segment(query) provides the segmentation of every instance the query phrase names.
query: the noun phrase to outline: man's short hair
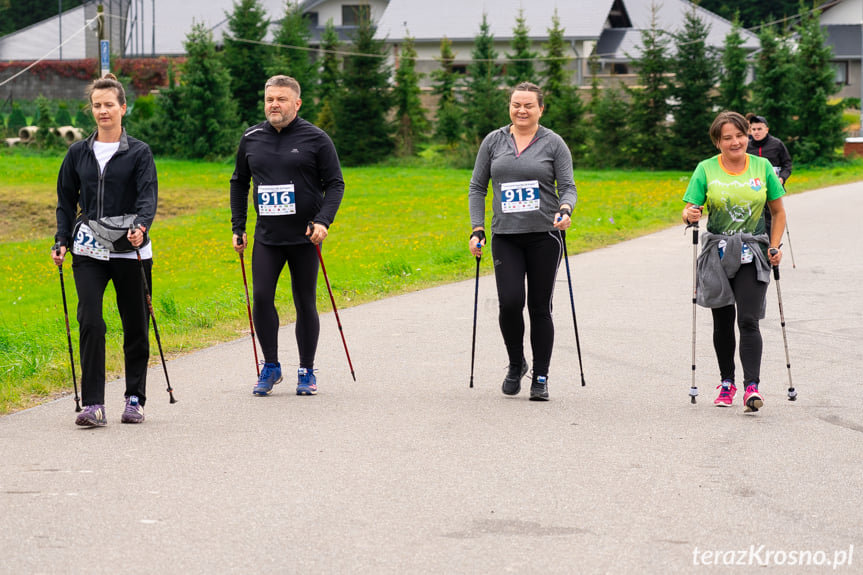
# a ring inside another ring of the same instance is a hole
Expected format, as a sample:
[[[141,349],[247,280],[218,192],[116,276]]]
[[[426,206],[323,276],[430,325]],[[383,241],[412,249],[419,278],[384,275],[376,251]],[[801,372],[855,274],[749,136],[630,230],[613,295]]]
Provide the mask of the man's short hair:
[[[268,79],[265,84],[265,90],[270,87],[285,87],[290,88],[296,92],[299,98],[301,94],[301,90],[299,82],[295,79],[289,76],[283,75],[275,75]]]

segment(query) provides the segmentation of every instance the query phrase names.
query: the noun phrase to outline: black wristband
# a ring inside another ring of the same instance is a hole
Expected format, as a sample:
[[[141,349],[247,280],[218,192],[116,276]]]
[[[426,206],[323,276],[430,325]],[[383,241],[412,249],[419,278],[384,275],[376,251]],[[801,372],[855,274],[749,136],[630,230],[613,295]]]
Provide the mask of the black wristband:
[[[474,237],[478,238],[479,242],[480,243],[484,243],[486,239],[486,236],[484,230],[474,230],[471,234],[469,239]]]
[[[565,215],[570,217],[571,219],[572,211],[570,208],[561,206],[558,211],[561,215]]]

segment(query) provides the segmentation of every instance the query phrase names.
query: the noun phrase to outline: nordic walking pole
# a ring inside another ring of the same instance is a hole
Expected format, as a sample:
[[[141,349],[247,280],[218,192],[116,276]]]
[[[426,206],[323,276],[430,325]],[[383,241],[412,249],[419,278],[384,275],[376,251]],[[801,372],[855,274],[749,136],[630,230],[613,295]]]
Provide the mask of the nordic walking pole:
[[[792,381],[790,360],[787,341],[786,328],[786,324],[784,318],[784,313],[781,295],[780,283],[779,281],[780,277],[779,266],[773,266],[773,273],[777,289],[777,295],[784,346],[789,384],[788,392],[787,393],[789,401],[796,401],[797,397],[797,393],[793,385]],[[769,253],[772,255],[778,252],[778,248],[772,248]]]
[[[80,399],[78,394],[75,369],[74,361],[74,357],[69,320],[62,263],[58,266],[63,304],[66,330],[70,359],[71,372],[73,381],[74,397],[76,405],[75,412],[81,412]],[[53,251],[59,254],[59,245],[55,245]]]
[[[697,221],[686,227],[693,227],[692,237],[693,251],[693,278],[692,301],[693,306],[692,311],[692,381],[689,394],[691,398],[691,403],[696,405],[696,397],[698,393],[696,382],[696,314],[697,305],[696,303],[697,295],[697,252],[698,242],[699,222]]]
[[[318,257],[325,280],[336,320],[343,344],[353,381],[356,382],[355,372],[351,361],[339,316],[337,308],[324,263],[321,250],[319,244],[314,244],[316,248]],[[314,229],[314,222],[309,222],[309,227],[312,232]]]
[[[475,294],[474,302],[473,325],[473,330],[471,356],[470,388],[474,388],[474,370],[475,354],[476,338],[477,320],[478,298],[478,293],[481,256],[481,254],[476,257],[476,271]],[[481,247],[481,243],[477,245]]]
[[[170,383],[165,360],[163,352],[156,320],[152,304],[149,285],[146,276],[144,265],[141,257],[139,248],[135,246],[135,250],[140,267],[145,294],[146,301],[150,317],[153,323],[154,331],[165,376],[167,385],[167,390],[170,397],[170,403],[177,403],[173,395],[173,390]]]
[[[787,222],[787,217],[786,219],[785,228],[787,240],[789,245],[788,247],[792,262],[793,269],[796,269],[796,264],[791,243],[790,235],[790,231]]]
[[[582,364],[582,358],[579,339],[574,301],[570,268],[568,258],[568,252],[564,235],[559,231],[560,238],[563,245],[569,291],[572,312],[579,364],[581,380],[581,385],[586,386]]]
[[[243,253],[241,252],[239,255],[242,272],[248,314],[250,326],[250,331],[253,347],[256,368],[258,377],[260,377],[260,367],[258,359],[256,342],[249,295],[247,283],[247,279],[245,270]]]

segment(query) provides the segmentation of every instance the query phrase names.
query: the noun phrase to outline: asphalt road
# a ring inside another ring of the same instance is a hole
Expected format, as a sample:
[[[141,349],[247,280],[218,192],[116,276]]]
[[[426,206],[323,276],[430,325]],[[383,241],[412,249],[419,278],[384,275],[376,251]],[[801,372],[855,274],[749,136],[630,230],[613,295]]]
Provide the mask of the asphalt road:
[[[169,405],[160,364],[151,367],[145,424],[121,425],[123,383],[108,383],[107,428],[77,428],[72,396],[0,419],[0,573],[683,573],[729,569],[736,573],[863,572],[863,345],[863,244],[853,216],[863,210],[863,184],[850,184],[792,196],[786,200],[796,270],[786,246],[781,285],[797,402],[786,401],[788,378],[774,284],[769,287],[761,387],[766,405],[758,414],[744,414],[740,392],[733,408],[713,407],[718,374],[711,344],[709,311],[698,309],[697,372],[698,404],[690,404],[692,243],[681,227],[570,258],[586,387],[581,387],[565,268],[561,265],[555,298],[556,345],[549,378],[551,402],[539,403],[500,394],[506,359],[498,328],[493,277],[480,279],[475,388],[469,389],[473,280],[339,311],[358,380],[352,383],[334,316],[322,315],[318,397],[296,397],[292,375],[297,365],[292,326],[282,328],[280,346],[287,378],[269,398],[253,398],[254,365],[248,337],[168,362],[178,404]]]

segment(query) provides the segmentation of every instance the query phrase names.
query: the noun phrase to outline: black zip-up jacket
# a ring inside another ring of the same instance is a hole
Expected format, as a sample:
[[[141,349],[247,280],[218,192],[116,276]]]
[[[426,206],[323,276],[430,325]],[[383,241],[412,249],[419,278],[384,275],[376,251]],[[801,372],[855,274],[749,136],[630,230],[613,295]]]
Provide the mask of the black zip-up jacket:
[[[57,227],[55,241],[69,248],[78,221],[114,216],[136,214],[135,224],[145,226],[147,230],[143,245],[149,241],[149,233],[156,213],[158,197],[157,175],[152,152],[147,144],[127,135],[123,128],[118,150],[108,161],[101,173],[93,148],[97,132],[93,132],[87,139],[79,141],[71,145],[61,165],[57,183],[58,202],[56,211]]]
[[[750,135],[747,151],[750,154],[767,158],[774,167],[779,167],[778,175],[785,184],[792,173],[792,159],[786,147],[782,141],[768,133],[764,139],[760,141],[756,141]]]
[[[326,132],[297,116],[289,125],[278,131],[268,122],[263,122],[247,129],[240,140],[237,152],[235,170],[230,181],[230,200],[233,233],[241,237],[246,228],[249,188],[252,181],[255,209],[258,214],[254,239],[268,245],[295,245],[309,242],[306,232],[310,221],[329,227],[334,220],[344,194],[345,186],[336,149]],[[261,216],[257,199],[259,185],[294,185],[296,213],[287,215]]]

